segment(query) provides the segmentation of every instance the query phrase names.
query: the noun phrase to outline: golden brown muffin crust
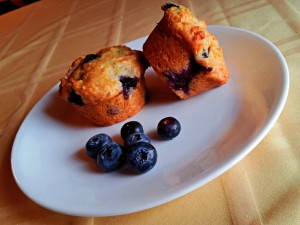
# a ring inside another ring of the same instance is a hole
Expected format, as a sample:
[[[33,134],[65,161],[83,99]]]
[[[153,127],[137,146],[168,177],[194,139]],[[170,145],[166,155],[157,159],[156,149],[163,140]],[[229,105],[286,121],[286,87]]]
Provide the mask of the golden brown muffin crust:
[[[71,102],[74,107],[90,120],[98,125],[110,125],[123,120],[137,113],[145,105],[146,86],[144,77],[144,73],[148,66],[148,63],[141,51],[132,50],[125,46],[120,45],[103,49],[94,54],[91,54],[80,57],[73,62],[65,77],[61,79],[60,88],[60,96],[65,100]]]
[[[167,3],[161,7],[164,11],[164,16],[148,37],[143,47],[144,53],[150,64],[155,71],[165,82],[170,83],[170,73],[172,78],[177,79],[174,74],[186,74],[190,72],[191,80],[179,80],[186,83],[183,89],[171,87],[172,91],[181,98],[187,98],[204,91],[223,84],[227,82],[229,78],[229,73],[224,61],[222,50],[217,39],[206,30],[206,25],[205,21],[197,19],[187,7],[170,3]]]

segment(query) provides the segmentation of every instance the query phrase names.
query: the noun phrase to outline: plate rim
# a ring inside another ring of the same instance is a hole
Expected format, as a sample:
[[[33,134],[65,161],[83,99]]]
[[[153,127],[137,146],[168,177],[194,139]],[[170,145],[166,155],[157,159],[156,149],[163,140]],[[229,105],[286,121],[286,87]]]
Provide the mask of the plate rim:
[[[185,195],[206,184],[224,173],[234,166],[255,148],[263,139],[271,129],[278,119],[284,107],[288,97],[290,80],[289,79],[289,71],[288,66],[284,57],[278,48],[270,41],[264,37],[256,33],[241,28],[216,25],[209,25],[207,30],[222,29],[239,31],[255,37],[261,40],[271,48],[282,63],[282,65],[284,72],[282,76],[283,78],[282,90],[276,103],[271,115],[269,115],[267,120],[264,122],[262,127],[254,138],[251,139],[244,148],[239,151],[239,154],[234,155],[227,161],[222,163],[222,165],[205,175],[203,179],[178,191],[174,194],[166,197],[159,201],[152,202],[147,204],[143,204],[143,207],[137,207],[133,210],[118,212],[99,214],[85,212],[65,211],[50,207],[44,202],[30,195],[20,182],[16,173],[14,163],[14,156],[17,143],[20,138],[22,131],[29,119],[31,114],[36,108],[43,97],[53,90],[58,84],[55,85],[45,92],[45,93],[29,111],[19,127],[13,142],[11,154],[11,166],[13,177],[21,191],[31,200],[47,209],[67,215],[80,216],[112,216],[128,214],[148,209],[164,204]],[[138,38],[125,44],[126,45],[130,45],[130,44],[147,38],[147,36]]]

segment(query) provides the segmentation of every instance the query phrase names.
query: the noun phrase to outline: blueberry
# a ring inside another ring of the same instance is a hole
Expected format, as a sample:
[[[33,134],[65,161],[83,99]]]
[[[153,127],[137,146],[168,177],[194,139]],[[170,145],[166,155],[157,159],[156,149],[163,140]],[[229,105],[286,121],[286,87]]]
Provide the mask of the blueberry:
[[[144,132],[143,127],[138,121],[131,121],[126,123],[122,126],[120,133],[121,133],[121,137],[122,137],[124,141],[128,135],[134,133],[142,133]]]
[[[208,58],[208,56],[209,54],[207,49],[203,49],[202,54],[201,53],[202,58]]]
[[[125,162],[125,155],[123,149],[121,145],[113,141],[103,146],[100,150],[97,156],[97,163],[100,169],[104,171],[104,172],[108,172],[116,170],[120,168]]]
[[[194,76],[199,73],[202,72],[207,73],[211,72],[213,68],[211,67],[204,66],[198,63],[194,58],[195,57],[191,57],[190,59],[189,68],[190,73]]]
[[[81,96],[78,94],[72,89],[71,90],[70,95],[68,99],[69,102],[77,105],[80,106],[84,105],[84,101],[83,103]]]
[[[146,134],[142,133],[131,133],[133,134],[129,134],[126,138],[124,142],[124,148],[127,149],[131,146],[132,146],[137,143],[140,142],[144,142],[151,143],[150,139]]]
[[[186,69],[184,69],[178,73],[171,71],[164,71],[163,74],[167,79],[167,82],[168,86],[175,90],[180,90],[188,94],[189,92],[189,85],[193,77],[191,73]]]
[[[167,83],[172,89],[176,90],[180,90],[187,94],[189,93],[189,85],[192,79],[197,76],[200,72],[207,73],[211,72],[213,68],[211,67],[204,66],[196,62],[196,61],[193,56],[191,56],[188,64],[187,67],[178,72],[170,71],[164,71],[163,74],[167,79]]]
[[[107,144],[112,142],[112,141],[111,137],[106,134],[102,133],[100,134],[98,134],[90,138],[87,142],[85,147],[87,155],[92,158],[95,159],[96,159],[99,152],[102,147]]]
[[[159,121],[157,128],[157,134],[162,138],[168,140],[170,140],[177,136],[180,132],[181,130],[181,126],[178,120],[173,117],[167,117]]]
[[[86,63],[94,59],[98,58],[98,54],[88,54],[88,56],[87,54],[82,62],[82,64]]]
[[[112,106],[112,107],[107,109],[107,114],[112,115],[118,115],[120,113],[120,109],[116,106]]]
[[[127,162],[130,167],[136,172],[140,174],[145,173],[152,169],[155,165],[157,161],[157,152],[154,146],[149,143],[143,142],[139,142],[130,147],[126,154],[127,158]]]
[[[128,99],[130,94],[134,88],[135,89],[137,86],[137,82],[138,84],[139,79],[138,77],[134,77],[120,76],[119,80],[122,84],[122,88],[123,88],[122,92],[124,97],[124,99]]]
[[[175,3],[169,2],[166,3],[161,6],[161,9],[165,11],[167,9],[172,7],[176,7],[179,8],[179,5]]]

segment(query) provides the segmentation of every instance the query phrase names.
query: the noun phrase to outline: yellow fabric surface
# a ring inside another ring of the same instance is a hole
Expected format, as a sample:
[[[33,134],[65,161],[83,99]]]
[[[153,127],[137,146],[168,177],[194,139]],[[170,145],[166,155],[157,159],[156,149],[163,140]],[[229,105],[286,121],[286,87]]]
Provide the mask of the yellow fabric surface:
[[[239,1],[241,0],[179,1],[179,3],[189,7],[198,17],[206,20],[208,24],[234,26],[255,32],[267,38],[277,46],[287,61],[290,73],[290,89],[288,98],[284,109],[275,125],[258,146],[240,162],[218,178],[188,194],[175,200],[154,208],[132,214],[112,217],[80,217],[64,215],[50,211],[39,206],[27,198],[19,189],[13,178],[10,163],[11,150],[16,132],[29,111],[50,88],[57,83],[59,78],[64,75],[70,63],[76,57],[103,47],[128,42],[149,34],[162,15],[160,5],[165,2],[158,0],[146,1],[124,0],[43,0],[0,16],[0,166],[0,224],[73,224],[77,225],[90,224],[113,224],[134,225],[149,224],[164,225],[168,224],[193,225],[203,224],[230,225],[264,224],[269,225],[295,225],[300,223],[300,106],[299,102],[300,76],[300,1],[296,0],[279,1],[275,0]]]

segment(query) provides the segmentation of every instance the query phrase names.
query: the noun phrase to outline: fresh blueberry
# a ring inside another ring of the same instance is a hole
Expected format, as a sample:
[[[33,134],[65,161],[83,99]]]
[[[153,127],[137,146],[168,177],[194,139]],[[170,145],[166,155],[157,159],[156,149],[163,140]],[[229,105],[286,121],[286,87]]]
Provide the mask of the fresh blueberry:
[[[134,133],[142,133],[144,132],[143,127],[138,121],[131,121],[126,123],[122,126],[120,133],[121,133],[121,137],[122,137],[124,141],[128,135]]]
[[[87,142],[85,147],[87,155],[92,158],[95,159],[96,159],[99,152],[102,147],[107,144],[112,142],[112,141],[111,137],[106,134],[102,133],[100,134],[98,134],[90,138]]]
[[[140,78],[136,77],[131,78],[133,77],[124,76],[120,76],[119,80],[122,84],[122,88],[123,88],[122,92],[124,97],[124,99],[128,99],[130,94],[132,91],[133,90],[137,87],[137,83],[138,83],[139,79]]]
[[[126,138],[124,142],[124,148],[127,149],[135,144],[139,142],[144,142],[151,143],[150,139],[146,134],[142,133],[131,133],[133,134],[129,134]]]
[[[166,117],[159,122],[157,128],[157,134],[162,138],[168,140],[170,140],[177,136],[180,132],[181,130],[181,126],[178,120],[173,117]]]
[[[104,172],[108,172],[116,170],[120,168],[125,162],[125,155],[122,146],[117,143],[113,141],[103,146],[100,150],[97,156],[97,163],[100,169],[104,171]]]
[[[82,63],[83,63],[83,64],[88,62],[94,59],[98,58],[98,54],[89,54],[87,55],[86,55]]]
[[[82,100],[81,96],[78,94],[72,89],[71,90],[70,95],[68,99],[69,102],[75,104],[79,106],[82,106],[84,103]]]
[[[130,147],[126,154],[127,158],[127,162],[130,167],[136,172],[140,174],[145,173],[152,169],[155,165],[157,161],[157,152],[154,146],[149,143],[143,142],[139,142]]]

